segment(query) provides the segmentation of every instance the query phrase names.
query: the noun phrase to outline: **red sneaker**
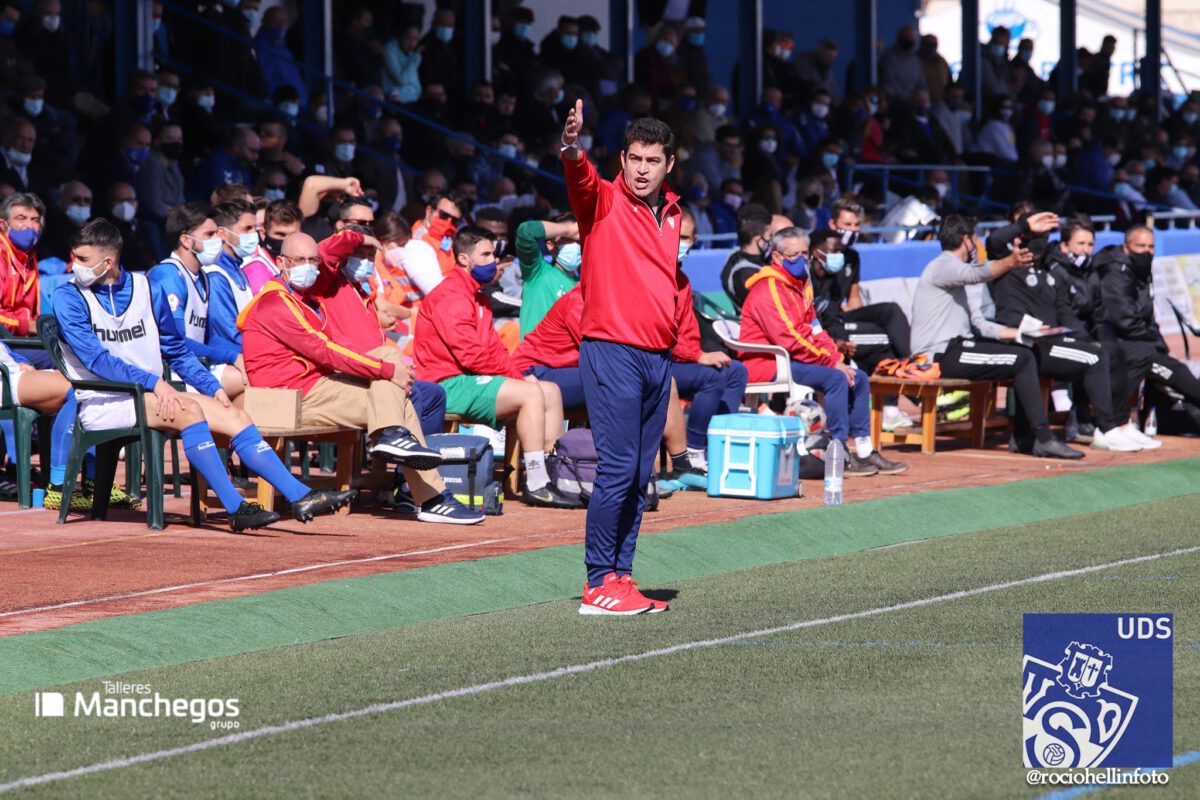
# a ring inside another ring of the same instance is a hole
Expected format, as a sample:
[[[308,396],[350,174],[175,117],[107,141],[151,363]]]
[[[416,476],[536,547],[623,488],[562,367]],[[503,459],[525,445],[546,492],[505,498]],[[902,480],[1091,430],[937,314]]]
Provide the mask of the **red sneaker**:
[[[652,605],[648,613],[658,613],[669,609],[669,605],[666,601],[661,601],[646,597],[636,588],[638,584],[632,579],[630,575],[623,575],[618,578],[619,581],[628,583],[630,586],[631,597],[638,597]]]
[[[589,587],[584,584],[583,599],[578,612],[582,615],[635,615],[653,611],[654,603],[636,590],[631,580],[622,580],[614,573],[608,573],[604,578],[603,586]]]

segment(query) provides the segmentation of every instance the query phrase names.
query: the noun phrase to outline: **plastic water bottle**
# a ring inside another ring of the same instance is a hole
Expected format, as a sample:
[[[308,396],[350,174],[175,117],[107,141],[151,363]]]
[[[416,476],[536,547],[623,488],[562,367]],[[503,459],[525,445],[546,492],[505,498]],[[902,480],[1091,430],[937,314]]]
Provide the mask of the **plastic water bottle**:
[[[1146,418],[1143,428],[1143,433],[1147,436],[1153,437],[1157,435],[1157,424],[1156,407],[1152,406]]]
[[[844,446],[840,441],[835,439],[825,450],[824,498],[825,506],[836,505],[841,505],[843,501],[843,490],[844,468],[846,456]]]

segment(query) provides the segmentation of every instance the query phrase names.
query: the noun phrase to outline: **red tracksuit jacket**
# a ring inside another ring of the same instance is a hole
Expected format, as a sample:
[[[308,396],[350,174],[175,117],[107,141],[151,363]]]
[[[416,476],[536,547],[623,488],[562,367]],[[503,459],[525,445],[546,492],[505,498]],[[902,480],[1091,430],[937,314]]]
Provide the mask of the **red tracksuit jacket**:
[[[420,308],[415,334],[414,355],[417,379],[434,382],[461,375],[485,375],[523,379],[494,327],[493,318],[487,298],[482,294],[480,285],[463,267],[455,267],[425,299]]]
[[[39,276],[36,254],[20,251],[13,245],[6,234],[0,233],[0,323],[13,334],[20,336],[30,336],[31,325],[40,313],[40,295]]]
[[[661,225],[648,205],[630,192],[621,174],[613,181],[602,181],[586,156],[573,161],[564,155],[562,160],[570,205],[578,221],[583,252],[581,283],[584,302],[582,336],[653,350],[667,350],[675,345],[677,332],[675,313],[676,277],[681,214],[677,196],[664,189],[666,202]]]
[[[672,351],[672,360],[688,364],[697,362],[702,354],[699,326],[694,310],[692,289],[688,278],[681,269],[677,269],[677,285],[678,291],[675,310],[676,326],[678,331],[676,344]]]
[[[280,276],[270,279],[238,317],[238,326],[243,335],[243,356],[251,386],[298,389],[306,395],[321,378],[334,373],[342,373],[367,380],[392,380],[396,365],[366,356],[332,340],[322,330],[323,321],[313,308],[284,283]]]
[[[748,343],[770,344],[784,347],[795,361],[833,367],[843,360],[832,339],[822,328],[813,305],[811,284],[807,279],[797,280],[781,268],[769,264],[749,279],[746,284],[750,291],[742,308],[740,339]],[[774,357],[766,353],[741,352],[737,356],[746,365],[751,383],[775,380],[776,372]]]
[[[305,293],[306,298],[317,301],[325,331],[333,341],[359,353],[365,354],[383,345],[388,341],[378,322],[373,299],[365,297],[350,282],[341,271],[346,261],[363,243],[363,235],[353,231],[340,231],[319,243],[320,273],[316,283]]]
[[[581,288],[577,285],[557,300],[542,320],[522,341],[512,356],[517,369],[523,373],[533,366],[543,366],[551,368],[565,368],[578,366],[582,327],[583,301]]]

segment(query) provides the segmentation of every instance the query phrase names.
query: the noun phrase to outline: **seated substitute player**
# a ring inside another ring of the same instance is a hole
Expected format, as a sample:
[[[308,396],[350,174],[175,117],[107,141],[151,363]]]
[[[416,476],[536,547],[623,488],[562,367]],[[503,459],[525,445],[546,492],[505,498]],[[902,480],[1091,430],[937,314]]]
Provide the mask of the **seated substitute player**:
[[[54,294],[54,312],[60,328],[64,359],[69,377],[136,383],[148,390],[143,396],[148,424],[155,429],[180,433],[189,463],[202,474],[228,512],[231,529],[238,531],[264,527],[280,519],[278,513],[242,499],[234,488],[212,440],[211,428],[230,438],[232,448],[246,465],[288,498],[294,518],[305,521],[348,505],[357,493],[311,490],[290,474],[244,412],[234,407],[216,379],[199,364],[177,332],[167,299],[142,275],[121,270],[119,263],[122,240],[114,225],[100,218],[82,226],[72,238],[71,263],[74,281],[59,287]],[[82,426],[97,429],[133,426],[136,400],[121,392],[77,391]],[[205,394],[179,393],[162,377],[163,359],[189,383]]]
[[[457,265],[421,304],[415,336],[415,360],[419,378],[439,382],[447,393],[447,412],[497,428],[503,419],[516,416],[517,434],[524,452],[525,482],[522,499],[527,505],[563,508],[580,508],[579,501],[560,494],[550,482],[544,458],[563,431],[563,399],[556,384],[520,374],[494,327],[492,312],[481,288],[497,280],[499,274],[495,252],[495,235],[483,228],[469,226],[458,232],[453,245]]]
[[[260,242],[255,226],[255,213],[253,205],[241,200],[232,200],[215,205],[211,213],[223,244],[221,254],[215,263],[202,268],[209,280],[208,338],[211,343],[228,345],[240,353],[242,348],[241,335],[237,327],[237,317],[255,295],[244,267],[251,262],[260,269],[266,266],[265,257],[259,246]],[[221,378],[223,386],[232,399],[245,390],[245,376],[243,368],[235,375],[222,373]]]
[[[819,389],[824,395],[824,404],[831,436],[848,444],[845,475],[856,477],[878,474],[898,474],[907,470],[907,465],[886,459],[871,445],[869,416],[869,378],[862,370],[853,368],[844,361],[833,340],[822,328],[811,300],[808,272],[808,236],[797,227],[780,230],[771,240],[771,262],[746,282],[749,292],[742,310],[741,339],[746,342],[782,346],[790,353],[793,378],[798,382]],[[776,371],[774,356],[764,353],[740,353],[738,358],[746,364],[751,382],[773,381]]]
[[[558,216],[554,221],[527,220],[516,228],[515,249],[523,284],[519,317],[521,338],[527,336],[544,317],[554,303],[578,283],[582,254],[579,242],[579,228],[574,216],[570,213]],[[543,255],[543,243],[553,262],[548,263]]]

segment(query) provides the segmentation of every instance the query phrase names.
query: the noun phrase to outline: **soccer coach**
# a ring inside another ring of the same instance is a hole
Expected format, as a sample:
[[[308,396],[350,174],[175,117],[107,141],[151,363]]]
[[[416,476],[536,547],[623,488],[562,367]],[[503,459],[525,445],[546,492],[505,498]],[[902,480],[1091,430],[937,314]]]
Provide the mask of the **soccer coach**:
[[[577,143],[584,107],[581,99],[569,113],[562,135],[562,157],[569,201],[578,222],[582,246],[581,291],[584,300],[579,364],[587,409],[598,457],[597,474],[587,513],[585,561],[588,573],[580,614],[627,615],[665,611],[668,604],[642,596],[630,576],[645,496],[665,424],[671,374],[670,352],[676,341],[677,260],[682,215],[677,196],[663,190],[663,182],[674,165],[674,134],[664,122],[650,118],[637,119],[626,129],[619,178],[603,181]]]

